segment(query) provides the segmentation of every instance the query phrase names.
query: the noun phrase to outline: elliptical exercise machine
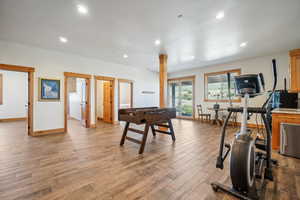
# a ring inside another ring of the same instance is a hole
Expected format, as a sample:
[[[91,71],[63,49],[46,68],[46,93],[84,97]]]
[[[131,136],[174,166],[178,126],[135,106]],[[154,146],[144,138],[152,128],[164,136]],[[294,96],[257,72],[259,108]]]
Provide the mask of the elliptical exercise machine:
[[[219,153],[217,160],[216,167],[222,169],[224,168],[224,162],[231,150],[230,159],[230,176],[232,184],[232,188],[219,183],[213,183],[211,184],[214,191],[222,190],[222,191],[244,200],[259,199],[258,190],[256,186],[256,179],[260,179],[262,180],[267,179],[273,181],[272,168],[272,164],[277,164],[277,161],[271,159],[271,129],[270,127],[271,123],[268,119],[271,112],[269,111],[267,106],[275,90],[277,83],[277,77],[276,60],[272,59],[274,80],[273,90],[262,107],[248,107],[249,98],[253,98],[262,94],[265,89],[265,84],[263,74],[247,74],[234,77],[235,81],[237,95],[244,98],[244,106],[236,108],[231,106],[227,109],[229,113],[223,125],[221,133],[221,139]],[[226,128],[232,113],[242,113],[241,129],[236,135],[231,145],[224,142],[226,133]],[[250,129],[247,128],[247,122],[253,114],[260,114],[266,130],[266,137],[262,139],[253,136]],[[224,146],[226,149],[224,152]]]

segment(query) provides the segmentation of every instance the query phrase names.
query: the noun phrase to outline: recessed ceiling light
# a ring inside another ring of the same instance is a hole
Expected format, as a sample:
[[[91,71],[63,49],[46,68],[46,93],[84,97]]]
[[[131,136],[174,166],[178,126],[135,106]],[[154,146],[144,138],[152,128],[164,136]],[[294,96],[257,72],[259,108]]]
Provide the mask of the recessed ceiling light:
[[[246,47],[248,43],[249,42],[244,42],[240,44],[240,47]]]
[[[67,41],[69,40],[65,37],[60,36],[59,38],[60,42],[65,43],[69,42]]]
[[[125,54],[124,53],[123,58],[127,59],[125,58],[128,58],[128,56],[129,55]]]
[[[88,12],[88,8],[85,6],[81,4],[78,4],[77,7],[78,12],[81,14],[87,14]]]
[[[223,11],[221,11],[217,13],[216,18],[217,19],[219,20],[224,18],[225,15]]]
[[[159,40],[155,40],[155,45],[157,46],[161,44],[161,41]]]

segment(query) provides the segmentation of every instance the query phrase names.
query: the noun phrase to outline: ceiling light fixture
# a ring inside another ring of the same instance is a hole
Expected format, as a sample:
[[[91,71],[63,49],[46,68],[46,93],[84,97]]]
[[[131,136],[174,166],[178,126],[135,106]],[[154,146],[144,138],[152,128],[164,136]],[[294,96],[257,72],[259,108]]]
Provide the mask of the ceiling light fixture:
[[[248,43],[249,42],[242,42],[240,45],[240,47],[246,47]]]
[[[125,54],[124,53],[123,58],[127,59],[129,57],[127,56],[129,55]]]
[[[78,4],[77,7],[77,9],[80,14],[84,14],[84,15],[88,13],[88,8],[85,6],[81,4]]]
[[[60,42],[65,43],[69,42],[67,41],[69,40],[65,37],[60,36],[59,38]]]
[[[217,13],[216,18],[216,19],[220,20],[224,18],[225,15],[223,11],[221,11]]]
[[[161,41],[159,40],[155,40],[155,45],[157,46],[161,44]]]

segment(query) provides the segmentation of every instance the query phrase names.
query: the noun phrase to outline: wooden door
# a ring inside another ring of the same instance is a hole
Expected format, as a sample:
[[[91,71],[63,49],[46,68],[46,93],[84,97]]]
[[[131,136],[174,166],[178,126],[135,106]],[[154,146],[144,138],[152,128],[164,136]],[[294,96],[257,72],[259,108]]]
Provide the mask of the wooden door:
[[[112,121],[112,88],[112,82],[110,81],[105,81],[103,85],[103,121],[106,122],[111,123]]]
[[[86,86],[86,80],[82,80],[81,89],[81,122],[82,126],[87,127],[87,103]]]

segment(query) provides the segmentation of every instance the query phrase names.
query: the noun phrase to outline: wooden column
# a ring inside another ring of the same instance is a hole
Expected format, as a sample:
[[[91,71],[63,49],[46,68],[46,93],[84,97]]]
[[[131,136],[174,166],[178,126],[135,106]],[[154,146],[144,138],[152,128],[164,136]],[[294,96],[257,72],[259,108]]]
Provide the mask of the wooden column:
[[[159,55],[160,65],[160,107],[162,108],[167,107],[167,58],[168,56],[164,54],[160,54],[162,55]]]
[[[34,135],[33,122],[33,114],[34,96],[34,71],[30,71],[32,72],[28,72],[28,113],[27,117],[28,123],[28,135],[32,136]]]

